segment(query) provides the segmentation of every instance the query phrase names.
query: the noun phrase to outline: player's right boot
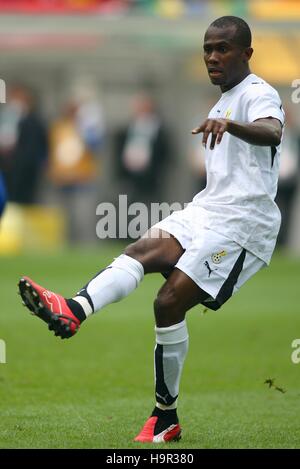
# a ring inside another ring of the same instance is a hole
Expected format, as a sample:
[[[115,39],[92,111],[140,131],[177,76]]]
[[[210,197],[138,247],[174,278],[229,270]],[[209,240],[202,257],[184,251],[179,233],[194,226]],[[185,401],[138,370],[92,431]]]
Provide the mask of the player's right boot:
[[[71,337],[77,332],[80,326],[81,322],[72,312],[67,303],[65,298],[48,290],[37,284],[27,277],[24,277],[20,279],[18,286],[24,305],[35,315],[48,324],[49,330],[53,330],[56,336],[59,336],[63,339]]]
[[[163,411],[155,407],[150,418],[149,417],[139,434],[135,437],[134,441],[138,442],[147,443],[164,443],[174,441],[179,441],[181,438],[181,429],[176,412],[176,410],[172,411]]]

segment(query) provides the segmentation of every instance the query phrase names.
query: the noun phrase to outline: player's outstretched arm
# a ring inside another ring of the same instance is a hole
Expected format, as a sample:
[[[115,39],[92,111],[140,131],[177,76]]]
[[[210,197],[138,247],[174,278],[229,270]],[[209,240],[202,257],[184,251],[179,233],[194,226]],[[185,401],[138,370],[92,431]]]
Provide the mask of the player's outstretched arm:
[[[277,118],[267,118],[259,119],[251,123],[242,123],[234,121],[229,121],[228,128],[228,132],[232,135],[240,138],[250,144],[262,146],[277,146],[280,144],[282,133],[282,127],[281,123]]]
[[[198,127],[191,131],[193,135],[203,133],[202,143],[206,148],[207,141],[210,134],[212,135],[210,145],[210,149],[214,148],[215,144],[219,144],[222,140],[224,133],[228,132],[232,135],[245,141],[250,144],[262,146],[276,146],[280,144],[282,132],[282,127],[281,123],[277,118],[267,118],[259,119],[251,123],[246,123],[225,119],[207,119]]]

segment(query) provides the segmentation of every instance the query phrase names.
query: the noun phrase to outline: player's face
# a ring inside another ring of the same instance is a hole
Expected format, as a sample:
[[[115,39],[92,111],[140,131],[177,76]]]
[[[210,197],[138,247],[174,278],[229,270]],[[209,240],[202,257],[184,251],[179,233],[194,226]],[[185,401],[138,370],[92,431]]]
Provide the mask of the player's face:
[[[235,34],[235,27],[230,26],[226,28],[209,27],[204,38],[204,59],[211,82],[215,85],[219,85],[223,91],[228,90],[237,84],[243,79],[249,71],[248,62],[252,54],[252,49],[243,47],[238,45],[234,42]]]

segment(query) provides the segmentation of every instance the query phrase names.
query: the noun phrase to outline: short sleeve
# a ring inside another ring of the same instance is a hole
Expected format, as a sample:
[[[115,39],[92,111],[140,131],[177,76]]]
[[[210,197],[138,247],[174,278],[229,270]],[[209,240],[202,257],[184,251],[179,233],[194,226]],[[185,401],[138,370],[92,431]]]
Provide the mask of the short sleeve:
[[[248,121],[252,122],[258,119],[272,117],[278,119],[284,126],[285,115],[282,106],[280,98],[278,94],[275,90],[270,87],[264,88],[268,85],[257,85],[257,89],[253,88],[251,92],[247,93],[248,105]]]

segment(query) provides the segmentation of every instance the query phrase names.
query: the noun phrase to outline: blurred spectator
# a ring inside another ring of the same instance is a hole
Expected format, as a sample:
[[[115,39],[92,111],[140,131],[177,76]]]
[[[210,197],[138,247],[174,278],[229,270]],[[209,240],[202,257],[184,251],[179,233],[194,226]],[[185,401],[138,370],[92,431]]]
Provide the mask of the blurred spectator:
[[[6,201],[6,191],[3,178],[1,172],[0,173],[0,217],[1,217],[4,210],[5,205]]]
[[[49,175],[55,187],[60,202],[64,207],[67,219],[68,233],[68,238],[70,242],[93,241],[95,237],[96,193],[96,179],[100,168],[97,159],[103,147],[105,127],[101,106],[96,102],[90,99],[72,99],[66,104],[61,117],[54,121],[50,129]]]
[[[33,94],[24,86],[20,85],[12,87],[8,94],[8,102],[2,109],[0,117],[0,168],[3,172],[7,188],[9,200],[21,204],[31,204],[35,202],[38,183],[42,165],[47,155],[47,142],[46,131],[41,118],[37,113]]]
[[[123,194],[127,194],[129,203],[135,201],[148,202],[160,200],[161,191],[165,182],[165,171],[166,165],[169,155],[169,145],[164,125],[152,98],[146,94],[139,94],[134,98],[133,105],[133,114],[131,119],[127,126],[119,131],[116,136],[116,155],[115,159],[117,175],[121,184],[120,188]]]
[[[282,217],[282,221],[280,231],[278,237],[278,245],[284,246],[288,243],[291,223],[291,216],[293,209],[293,205],[296,194],[299,181],[299,169],[300,147],[300,137],[299,132],[288,110],[286,113],[286,122],[281,154],[279,180],[276,201],[280,209]]]

